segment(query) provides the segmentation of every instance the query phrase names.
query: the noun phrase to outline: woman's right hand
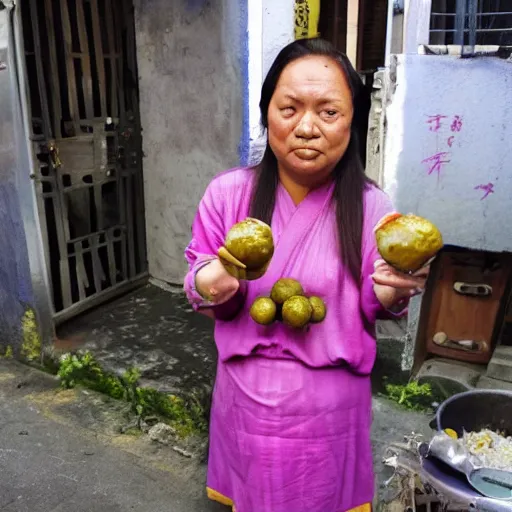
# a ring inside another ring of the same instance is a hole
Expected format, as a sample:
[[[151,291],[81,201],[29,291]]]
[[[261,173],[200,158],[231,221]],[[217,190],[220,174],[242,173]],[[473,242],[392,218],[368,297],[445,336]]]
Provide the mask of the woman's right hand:
[[[198,271],[195,278],[196,289],[202,296],[216,305],[223,304],[233,297],[237,292],[240,286],[239,280],[228,273],[219,259],[215,259]]]

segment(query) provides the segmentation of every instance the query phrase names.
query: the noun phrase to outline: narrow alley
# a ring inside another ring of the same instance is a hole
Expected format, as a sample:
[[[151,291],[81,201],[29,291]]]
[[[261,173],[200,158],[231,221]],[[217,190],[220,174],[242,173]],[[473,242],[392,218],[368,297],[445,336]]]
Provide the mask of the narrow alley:
[[[0,512],[236,512],[421,512],[512,511],[512,502],[474,485],[483,445],[496,464],[483,469],[512,471],[512,177],[509,152],[512,139],[512,8],[497,0],[0,0]],[[465,452],[465,469],[432,450],[436,440]]]

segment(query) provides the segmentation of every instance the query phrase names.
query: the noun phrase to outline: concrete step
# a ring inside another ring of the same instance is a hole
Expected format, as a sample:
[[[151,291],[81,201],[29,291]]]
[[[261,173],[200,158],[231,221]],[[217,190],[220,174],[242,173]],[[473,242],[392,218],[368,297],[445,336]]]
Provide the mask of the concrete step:
[[[507,382],[512,384],[512,346],[497,346],[488,365],[486,376],[490,378]]]
[[[165,393],[176,394],[196,388],[211,387],[215,373],[217,354],[213,336],[213,322],[204,316],[194,313],[187,301],[184,293],[174,293],[152,285],[148,285],[73,319],[59,327],[54,347],[56,352],[67,352],[79,349],[90,351],[105,370],[119,375],[130,368],[137,368],[141,373],[141,383]]]
[[[438,358],[434,358],[424,362],[416,376],[420,383],[429,383],[434,391],[435,396],[441,399],[445,399],[455,394],[473,389],[476,385],[484,370],[484,367],[476,365]]]
[[[503,381],[490,378],[484,375],[479,380],[477,384],[477,389],[496,389],[501,390],[512,391],[512,383]]]
[[[407,318],[400,318],[400,319],[386,320],[379,320],[376,324],[376,330],[378,339],[400,339],[407,335]]]

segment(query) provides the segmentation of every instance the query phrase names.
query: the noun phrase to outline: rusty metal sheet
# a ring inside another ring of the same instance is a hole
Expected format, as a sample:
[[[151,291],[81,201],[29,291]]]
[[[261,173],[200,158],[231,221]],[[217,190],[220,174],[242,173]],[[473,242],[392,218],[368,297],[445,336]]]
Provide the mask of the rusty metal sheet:
[[[65,173],[72,173],[78,170],[87,170],[91,173],[94,169],[95,160],[94,155],[94,138],[92,136],[73,139],[65,139],[59,142],[58,149],[59,147],[60,158],[62,162],[62,167],[61,171]]]

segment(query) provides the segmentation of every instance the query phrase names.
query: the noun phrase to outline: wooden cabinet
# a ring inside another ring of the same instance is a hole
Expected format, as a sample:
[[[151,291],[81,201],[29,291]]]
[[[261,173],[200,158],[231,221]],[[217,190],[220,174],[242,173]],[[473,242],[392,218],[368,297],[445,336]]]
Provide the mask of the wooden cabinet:
[[[427,293],[423,302],[420,323],[423,331],[416,341],[423,347],[417,347],[416,355],[424,358],[429,354],[471,363],[486,364],[491,357],[502,322],[505,311],[504,296],[507,290],[511,271],[512,260],[510,255],[504,254],[465,251],[461,252],[452,252],[446,251],[440,255],[434,266]],[[480,350],[464,350],[434,343],[433,338],[436,333],[445,333],[448,339],[456,341],[472,340],[481,344]],[[459,292],[454,289],[455,283],[460,283]],[[472,289],[472,285],[483,285],[478,289]],[[476,295],[466,293],[476,291]]]

